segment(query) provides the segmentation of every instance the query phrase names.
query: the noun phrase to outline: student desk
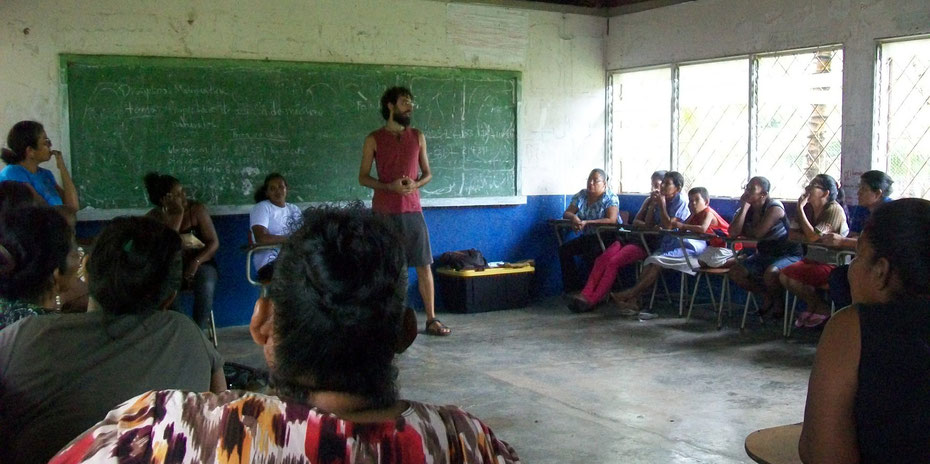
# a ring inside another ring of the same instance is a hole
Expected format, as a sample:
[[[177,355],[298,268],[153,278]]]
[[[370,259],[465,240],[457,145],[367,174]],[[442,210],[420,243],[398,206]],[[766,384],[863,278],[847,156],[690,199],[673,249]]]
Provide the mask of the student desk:
[[[758,430],[748,435],[745,441],[745,450],[748,456],[756,462],[764,464],[791,464],[802,463],[797,449],[803,423],[786,425]]]

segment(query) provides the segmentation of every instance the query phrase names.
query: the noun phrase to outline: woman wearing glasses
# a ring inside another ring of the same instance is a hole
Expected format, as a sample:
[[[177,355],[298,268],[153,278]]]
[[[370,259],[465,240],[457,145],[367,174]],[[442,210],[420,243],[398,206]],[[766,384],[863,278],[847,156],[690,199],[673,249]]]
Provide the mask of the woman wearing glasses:
[[[79,208],[77,192],[61,153],[57,150],[51,150],[52,144],[48,137],[42,124],[34,121],[21,121],[14,125],[8,133],[7,142],[8,148],[2,149],[2,159],[7,165],[0,173],[0,181],[10,180],[28,184],[50,206],[65,206],[76,212]],[[49,160],[54,157],[63,185],[58,185],[51,171],[38,166]]]
[[[826,174],[819,174],[813,178],[798,201],[798,211],[790,233],[791,240],[810,242],[820,242],[821,237],[828,234],[846,237],[849,233],[845,210],[841,204],[844,196],[835,179]],[[779,278],[780,285],[807,300],[809,310],[799,315],[795,323],[796,327],[815,327],[824,323],[830,316],[830,308],[816,294],[816,289],[827,285],[831,271],[835,268],[835,257],[817,248],[810,248],[802,261],[783,269]]]

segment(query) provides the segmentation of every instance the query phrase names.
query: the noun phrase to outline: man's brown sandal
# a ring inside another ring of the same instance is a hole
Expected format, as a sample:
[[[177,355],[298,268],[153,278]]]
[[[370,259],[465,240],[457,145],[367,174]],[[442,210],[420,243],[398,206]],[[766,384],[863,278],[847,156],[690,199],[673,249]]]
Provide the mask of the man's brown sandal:
[[[451,334],[451,329],[445,325],[438,319],[427,319],[425,326],[425,333],[429,335],[438,336],[446,336]]]

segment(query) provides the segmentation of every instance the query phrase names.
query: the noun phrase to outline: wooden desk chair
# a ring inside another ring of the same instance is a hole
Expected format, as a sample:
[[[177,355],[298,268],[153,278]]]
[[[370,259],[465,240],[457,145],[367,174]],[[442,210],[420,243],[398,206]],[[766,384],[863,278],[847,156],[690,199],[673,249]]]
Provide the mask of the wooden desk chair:
[[[798,445],[803,423],[799,423],[757,430],[746,437],[744,447],[747,455],[757,463],[768,464],[800,464],[801,460],[798,451]]]

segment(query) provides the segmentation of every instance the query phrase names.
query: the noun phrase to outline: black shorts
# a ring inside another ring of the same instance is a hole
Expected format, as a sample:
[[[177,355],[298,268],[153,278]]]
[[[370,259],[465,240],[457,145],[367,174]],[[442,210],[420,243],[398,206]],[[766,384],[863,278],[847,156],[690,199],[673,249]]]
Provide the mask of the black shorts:
[[[431,265],[433,261],[429,238],[429,233],[422,212],[409,212],[411,213],[389,214],[385,215],[395,226],[402,236],[404,249],[408,267],[418,267]]]

